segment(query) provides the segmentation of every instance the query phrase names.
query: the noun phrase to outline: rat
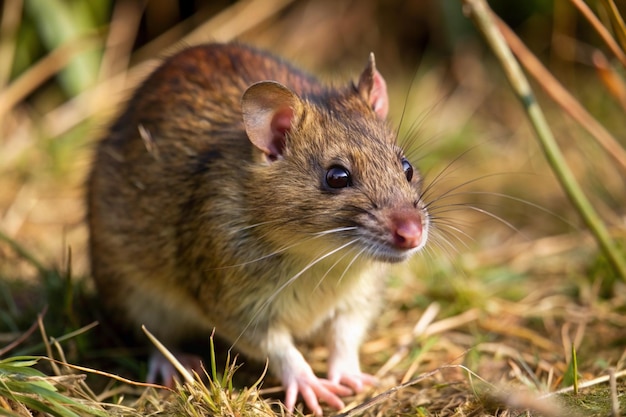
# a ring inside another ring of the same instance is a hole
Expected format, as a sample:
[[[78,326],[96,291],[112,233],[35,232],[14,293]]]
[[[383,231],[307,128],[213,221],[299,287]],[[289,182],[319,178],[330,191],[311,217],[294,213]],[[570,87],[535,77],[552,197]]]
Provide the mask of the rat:
[[[376,67],[373,53],[356,83],[349,82],[340,87],[328,85],[270,53],[238,43],[214,43],[188,47],[165,59],[135,91],[125,108],[96,147],[87,186],[89,237],[92,273],[102,304],[133,327],[144,325],[167,346],[175,346],[187,337],[215,332],[248,357],[268,362],[270,371],[283,382],[286,409],[293,410],[299,395],[314,414],[322,415],[321,402],[338,409],[345,407],[341,397],[360,391],[376,379],[360,370],[359,348],[374,317],[378,315],[385,283],[385,266],[407,260],[426,244],[429,226],[428,206],[422,199],[422,177],[396,142],[396,134],[387,121],[389,102],[386,83]],[[297,342],[323,336],[329,349],[327,378],[317,377],[297,347]],[[169,378],[173,368],[155,353],[150,363],[149,379]]]

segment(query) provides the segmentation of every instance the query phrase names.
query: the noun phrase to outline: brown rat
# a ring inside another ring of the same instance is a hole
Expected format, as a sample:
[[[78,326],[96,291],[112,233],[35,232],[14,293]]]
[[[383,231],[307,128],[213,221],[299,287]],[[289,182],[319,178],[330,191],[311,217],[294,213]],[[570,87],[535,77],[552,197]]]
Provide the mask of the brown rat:
[[[138,328],[142,323],[167,345],[175,345],[190,334],[210,334],[212,329],[248,356],[266,361],[286,388],[286,405],[291,411],[299,393],[313,412],[321,414],[319,400],[339,409],[344,405],[338,396],[359,390],[373,379],[360,371],[358,349],[381,298],[385,271],[378,266],[405,260],[424,246],[430,221],[420,191],[421,178],[395,142],[395,134],[386,122],[388,100],[385,81],[376,69],[372,55],[357,84],[332,89],[268,53],[237,44],[209,44],[186,49],[170,57],[144,81],[98,147],[88,185],[88,214],[93,275],[104,304]],[[294,343],[321,331],[325,333],[330,351],[327,380],[316,377]],[[166,367],[152,367],[152,371],[168,376]]]

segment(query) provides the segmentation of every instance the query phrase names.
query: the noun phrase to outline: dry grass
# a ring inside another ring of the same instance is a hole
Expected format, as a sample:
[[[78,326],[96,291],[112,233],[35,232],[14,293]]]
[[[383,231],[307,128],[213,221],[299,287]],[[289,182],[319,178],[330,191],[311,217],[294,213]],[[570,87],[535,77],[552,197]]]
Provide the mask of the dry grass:
[[[345,416],[511,416],[618,415],[626,409],[624,374],[626,355],[626,285],[617,278],[554,179],[501,72],[461,14],[460,3],[444,7],[437,2],[271,1],[243,1],[204,8],[157,36],[159,17],[149,1],[147,11],[128,2],[117,2],[109,20],[94,18],[91,27],[33,59],[17,75],[10,72],[24,60],[18,30],[37,25],[20,15],[27,2],[2,2],[0,55],[0,347],[0,415],[20,416],[41,415],[275,415],[284,412],[274,399],[283,396],[271,378],[243,377],[236,384],[239,359],[208,367],[208,378],[187,382],[173,391],[135,383],[145,372],[140,353],[120,347],[116,330],[89,326],[101,318],[88,276],[82,183],[89,164],[91,148],[126,95],[165,52],[186,43],[237,38],[270,49],[327,78],[339,80],[354,77],[372,49],[392,92],[392,119],[425,174],[427,183],[436,181],[439,201],[452,211],[445,220],[458,230],[441,228],[419,260],[395,269],[386,295],[389,307],[379,318],[362,350],[364,368],[379,377],[380,385],[349,400]],[[624,150],[622,76],[610,58],[597,65],[598,50],[611,56],[573,5],[561,1],[553,14],[544,8],[522,13],[502,7],[495,9],[515,24],[518,36],[554,75],[584,112],[569,103],[564,108],[594,119],[591,133],[615,139]],[[623,167],[549,99],[554,83],[535,82],[539,99],[571,167],[624,253],[626,216]],[[69,88],[55,76],[81,51],[97,51],[101,60],[89,82]],[[322,347],[303,346],[316,371],[323,372],[326,352]],[[596,13],[620,41],[619,26],[609,24],[611,14],[600,8]],[[560,391],[577,383],[578,393]]]

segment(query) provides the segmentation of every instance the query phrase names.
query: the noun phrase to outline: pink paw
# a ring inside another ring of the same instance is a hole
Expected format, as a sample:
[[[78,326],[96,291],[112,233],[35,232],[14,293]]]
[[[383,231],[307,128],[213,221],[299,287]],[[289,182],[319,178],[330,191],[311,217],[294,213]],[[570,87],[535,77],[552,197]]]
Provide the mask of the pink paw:
[[[285,397],[285,405],[290,414],[294,409],[298,395],[301,395],[307,407],[316,415],[322,416],[322,409],[320,405],[320,401],[325,403],[334,408],[340,409],[345,406],[343,402],[339,397],[352,394],[352,390],[339,384],[326,379],[322,379],[315,376],[312,372],[299,375],[284,383],[286,392]]]
[[[362,391],[367,386],[373,386],[377,384],[377,379],[372,375],[360,372],[360,371],[351,373],[347,372],[343,372],[335,371],[337,372],[330,371],[328,376],[328,380],[336,384],[340,384],[349,387],[354,393],[358,393]]]
[[[155,352],[150,356],[147,378],[147,382],[152,383],[160,382],[164,385],[170,388],[176,387],[175,381],[181,381],[180,374],[172,363],[159,352]],[[175,356],[185,369],[196,372],[202,376],[202,362],[200,357],[196,355],[176,353]]]

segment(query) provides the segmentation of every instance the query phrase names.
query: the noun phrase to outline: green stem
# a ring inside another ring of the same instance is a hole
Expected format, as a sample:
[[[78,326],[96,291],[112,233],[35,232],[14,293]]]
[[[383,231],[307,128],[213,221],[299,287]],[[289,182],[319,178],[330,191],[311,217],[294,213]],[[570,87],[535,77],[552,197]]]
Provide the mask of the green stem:
[[[500,62],[505,73],[514,91],[520,99],[550,166],[557,177],[570,200],[576,208],[610,262],[619,276],[626,282],[626,261],[613,242],[607,229],[589,201],[583,193],[558,146],[531,88],[519,65],[492,17],[492,12],[485,0],[463,0],[467,11],[485,37],[487,42]]]

